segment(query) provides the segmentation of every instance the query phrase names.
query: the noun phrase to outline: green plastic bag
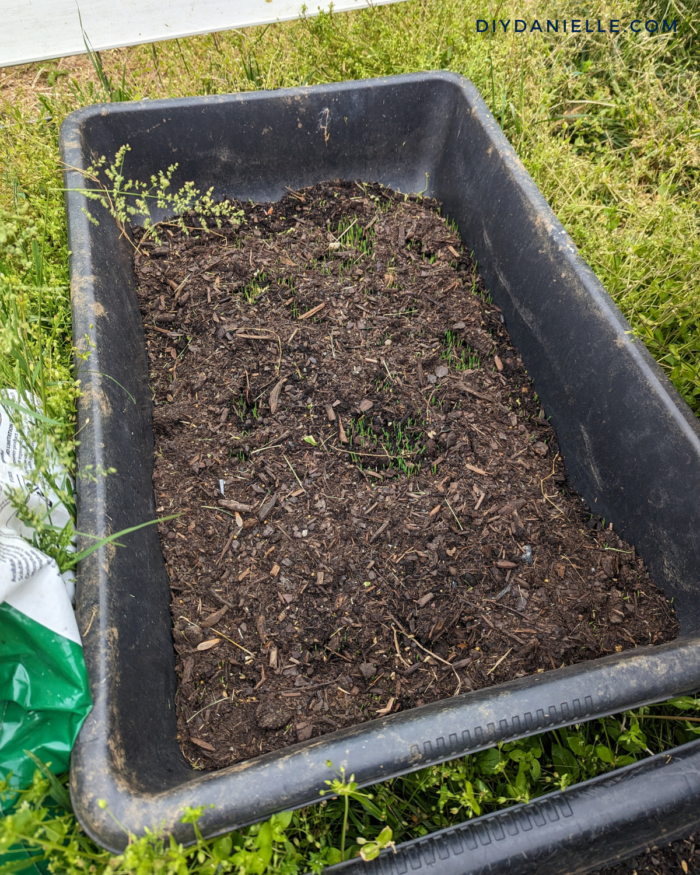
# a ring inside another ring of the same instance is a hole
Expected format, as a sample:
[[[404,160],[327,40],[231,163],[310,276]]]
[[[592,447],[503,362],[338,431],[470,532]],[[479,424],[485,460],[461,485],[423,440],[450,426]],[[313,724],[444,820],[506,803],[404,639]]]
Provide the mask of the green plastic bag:
[[[9,604],[0,604],[0,774],[4,779],[12,771],[12,783],[21,789],[30,784],[36,767],[23,751],[31,750],[57,774],[67,770],[74,741],[91,705],[83,652],[78,636],[67,637],[46,626]]]
[[[0,406],[0,778],[10,779],[11,786],[21,790],[31,783],[36,765],[24,751],[30,751],[57,773],[67,771],[73,743],[91,705],[88,681],[80,637],[72,605],[73,577],[71,571],[62,575],[56,562],[31,543],[34,532],[17,514],[17,495],[21,496],[22,504],[60,529],[70,521],[68,513],[46,482],[38,482],[32,470],[31,431],[25,421],[21,432],[16,426],[3,404],[12,409],[18,407],[18,393],[5,391]],[[52,473],[53,483],[65,479],[66,475],[57,464]]]

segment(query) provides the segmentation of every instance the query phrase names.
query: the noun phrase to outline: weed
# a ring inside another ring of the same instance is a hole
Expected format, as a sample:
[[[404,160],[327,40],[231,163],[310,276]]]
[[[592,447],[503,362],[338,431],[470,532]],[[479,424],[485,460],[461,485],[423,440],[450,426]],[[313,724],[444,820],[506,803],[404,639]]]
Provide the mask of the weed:
[[[352,776],[347,780],[344,769],[327,781],[321,804],[273,816],[269,821],[214,839],[205,839],[198,827],[204,808],[187,808],[182,819],[193,826],[195,842],[189,849],[168,840],[157,830],[147,830],[142,838],[132,836],[124,854],[114,856],[95,845],[81,829],[72,812],[64,775],[60,781],[39,761],[32,786],[19,793],[0,780],[0,807],[6,814],[0,822],[0,854],[19,844],[34,862],[49,858],[54,870],[71,875],[81,875],[88,867],[121,875],[138,871],[167,871],[193,875],[234,872],[238,875],[288,875],[308,871],[319,873],[326,867],[358,855],[371,859],[394,842],[420,836],[519,803],[526,802],[645,758],[652,749],[660,752],[700,737],[700,725],[686,715],[700,712],[700,699],[687,695],[658,705],[499,745],[483,752],[423,769],[360,791]],[[0,867],[0,875],[19,870],[16,861]],[[351,829],[356,839],[347,844]]]
[[[104,99],[108,102],[119,102],[133,99],[132,93],[126,82],[126,60],[124,63],[120,82],[116,84],[104,69],[100,53],[94,50],[83,27],[81,14],[78,7],[78,14],[84,45],[101,87]],[[74,83],[77,92],[81,94],[79,85]]]
[[[260,88],[263,83],[263,79],[257,58],[249,52],[246,57],[242,58],[242,63],[246,78],[255,88]]]
[[[461,338],[456,332],[449,330],[445,333],[443,340],[444,349],[441,353],[441,359],[446,360],[450,366],[460,370],[473,370],[478,369],[481,365],[480,359],[477,353],[466,343]]]
[[[381,816],[381,812],[371,803],[372,795],[358,791],[358,786],[352,774],[348,782],[345,778],[345,768],[341,766],[339,776],[324,783],[331,788],[327,791],[321,791],[320,796],[330,794],[343,800],[343,813],[339,854],[328,855],[328,862],[343,862],[353,856],[357,856],[358,851],[365,860],[375,858],[378,854],[380,849],[387,846],[391,841],[391,829],[385,828],[376,841],[376,848],[371,849],[367,848],[361,850],[357,847],[349,847],[347,851],[345,847],[348,828],[350,809],[350,799],[354,800],[372,814]],[[367,839],[359,839],[361,844],[367,844]],[[326,766],[332,767],[331,761],[327,761]]]
[[[362,415],[351,418],[347,432],[352,448],[351,459],[361,467],[392,469],[406,476],[420,470],[422,457],[425,450],[422,440],[423,436],[423,425],[419,417],[407,418],[405,422],[397,421],[385,422]]]
[[[229,404],[229,409],[237,416],[241,423],[244,423],[252,417],[256,422],[260,419],[261,412],[257,398],[250,401],[248,401],[245,393],[232,399]],[[241,459],[241,451],[237,454]]]
[[[260,272],[256,270],[252,281],[246,284],[241,290],[241,294],[246,303],[250,305],[255,304],[259,297],[267,292],[269,288],[269,284],[263,285],[268,278],[264,272]]]
[[[347,250],[355,250],[358,254],[352,264],[356,264],[364,258],[373,258],[375,234],[374,228],[365,229],[357,218],[352,219],[344,216],[332,232],[336,240],[331,244],[332,248]]]
[[[56,561],[61,571],[74,568],[78,562],[102,546],[155,521],[131,527],[106,538],[75,532],[76,510],[73,489],[75,441],[72,434],[73,408],[78,391],[78,382],[73,378],[69,356],[74,351],[66,335],[66,326],[56,308],[67,297],[65,288],[48,285],[52,272],[46,262],[48,217],[46,208],[41,226],[23,221],[27,208],[20,204],[15,214],[0,211],[0,243],[4,244],[0,265],[0,399],[22,442],[30,467],[17,486],[7,494],[26,537],[36,547]],[[79,475],[94,480],[114,474],[116,469],[96,469],[85,465]],[[76,533],[94,542],[77,553],[73,544]],[[85,363],[88,355],[80,355],[81,363]]]
[[[239,225],[243,212],[227,201],[215,202],[212,196],[213,187],[203,194],[189,181],[176,191],[169,191],[173,176],[179,166],[175,163],[151,176],[149,182],[127,179],[124,174],[125,160],[131,149],[127,143],[118,150],[111,164],[107,165],[107,159],[104,155],[80,173],[96,187],[78,189],[86,198],[98,202],[113,217],[124,236],[131,240],[127,227],[132,219],[140,221],[145,229],[140,245],[152,237],[159,242],[158,231],[161,221],[153,222],[150,215],[152,207],[176,217],[174,221],[186,235],[192,230],[187,221],[194,219],[197,226],[207,232],[209,219],[219,229],[225,219],[233,225]],[[95,217],[85,208],[85,213],[92,222],[97,224]]]

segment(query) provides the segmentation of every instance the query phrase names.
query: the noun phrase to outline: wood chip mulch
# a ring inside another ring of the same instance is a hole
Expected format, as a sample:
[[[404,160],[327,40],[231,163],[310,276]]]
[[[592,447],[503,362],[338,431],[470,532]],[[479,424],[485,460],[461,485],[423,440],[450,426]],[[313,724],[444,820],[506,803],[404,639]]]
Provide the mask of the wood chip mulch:
[[[639,854],[615,865],[598,870],[589,875],[700,875],[700,858],[697,845],[697,836],[693,834],[684,839],[678,840],[668,845],[659,847],[655,846],[645,853]]]
[[[188,760],[202,768],[217,768],[366,720],[523,676],[674,638],[679,630],[673,611],[631,546],[585,505],[569,484],[557,440],[497,307],[491,303],[470,255],[434,201],[401,195],[378,186],[337,181],[290,194],[277,204],[241,204],[243,222],[203,233],[200,219],[188,216],[189,236],[173,223],[164,227],[160,243],[145,242],[134,259],[154,397],[155,468],[153,478],[159,515],[181,514],[158,527],[173,592],[172,612],[177,656],[179,741]]]

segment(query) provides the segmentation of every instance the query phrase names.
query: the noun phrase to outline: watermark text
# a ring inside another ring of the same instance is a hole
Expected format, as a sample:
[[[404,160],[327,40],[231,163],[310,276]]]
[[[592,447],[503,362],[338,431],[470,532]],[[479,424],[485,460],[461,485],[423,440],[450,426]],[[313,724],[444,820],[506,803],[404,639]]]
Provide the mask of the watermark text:
[[[618,19],[576,19],[534,20],[530,22],[520,19],[510,20],[487,20],[477,19],[475,30],[479,33],[506,33],[510,32],[521,33],[539,32],[544,33],[579,33],[622,33],[629,31],[636,33],[677,33],[677,21],[636,19],[628,23]]]

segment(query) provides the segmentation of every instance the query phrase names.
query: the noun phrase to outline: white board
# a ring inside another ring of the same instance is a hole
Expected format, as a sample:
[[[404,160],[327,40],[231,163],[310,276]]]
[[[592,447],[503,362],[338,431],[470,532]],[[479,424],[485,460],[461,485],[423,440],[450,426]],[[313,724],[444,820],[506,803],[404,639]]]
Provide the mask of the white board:
[[[85,53],[85,49],[78,11],[79,6],[84,29],[94,50],[101,50],[296,19],[302,12],[303,0],[83,0],[79,3],[75,0],[0,0],[0,67],[45,60]],[[368,8],[369,0],[335,0],[332,10],[339,12]],[[318,14],[319,9],[329,10],[329,0],[307,0],[307,15]],[[371,5],[382,5],[400,0],[372,0]]]

